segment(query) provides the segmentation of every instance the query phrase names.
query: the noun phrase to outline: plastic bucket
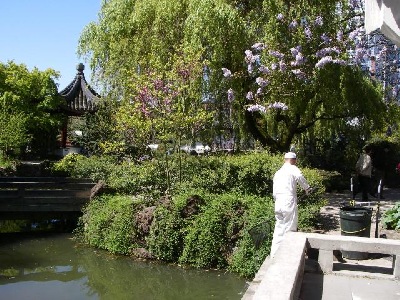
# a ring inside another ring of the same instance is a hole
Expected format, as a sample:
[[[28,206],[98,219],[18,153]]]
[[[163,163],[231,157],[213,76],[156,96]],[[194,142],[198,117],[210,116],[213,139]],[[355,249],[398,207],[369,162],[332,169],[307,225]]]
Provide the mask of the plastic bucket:
[[[370,237],[371,219],[372,213],[372,209],[364,207],[359,207],[345,206],[340,209],[340,217],[341,235],[346,236]],[[365,252],[349,251],[342,251],[343,257],[350,259],[357,260],[367,259],[369,254]]]

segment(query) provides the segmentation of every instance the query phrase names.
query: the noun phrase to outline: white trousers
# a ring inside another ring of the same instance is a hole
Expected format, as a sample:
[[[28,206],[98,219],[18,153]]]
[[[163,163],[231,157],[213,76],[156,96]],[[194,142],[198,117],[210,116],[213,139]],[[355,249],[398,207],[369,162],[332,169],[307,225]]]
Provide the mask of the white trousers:
[[[297,198],[294,196],[280,195],[276,196],[275,203],[275,220],[276,220],[271,248],[270,255],[272,257],[274,256],[279,246],[284,238],[285,233],[291,231],[297,231],[298,221]]]

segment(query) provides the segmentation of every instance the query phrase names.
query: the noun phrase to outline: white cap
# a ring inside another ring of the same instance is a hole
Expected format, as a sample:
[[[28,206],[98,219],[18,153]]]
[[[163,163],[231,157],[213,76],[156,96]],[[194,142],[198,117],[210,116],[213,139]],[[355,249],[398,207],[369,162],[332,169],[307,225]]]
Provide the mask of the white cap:
[[[293,152],[287,152],[286,154],[285,152],[284,158],[287,159],[296,159],[296,154]]]

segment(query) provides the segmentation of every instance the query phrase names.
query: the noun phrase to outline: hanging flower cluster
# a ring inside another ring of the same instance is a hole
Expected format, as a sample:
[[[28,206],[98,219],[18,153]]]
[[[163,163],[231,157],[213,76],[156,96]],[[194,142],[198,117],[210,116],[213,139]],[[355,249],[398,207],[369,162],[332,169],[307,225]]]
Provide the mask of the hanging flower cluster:
[[[295,45],[286,52],[281,49],[273,49],[261,41],[252,45],[251,50],[246,50],[244,59],[246,63],[249,76],[255,79],[256,92],[249,91],[246,96],[248,104],[246,109],[252,112],[256,111],[266,113],[270,110],[288,110],[288,105],[282,105],[263,103],[271,81],[269,77],[275,75],[277,71],[283,73],[290,80],[297,80],[307,85],[318,71],[331,64],[344,65],[366,65],[371,59],[371,47],[366,46],[366,37],[363,23],[362,10],[364,5],[362,0],[349,0],[349,6],[358,16],[354,17],[344,29],[347,33],[345,37],[342,29],[333,34],[321,33],[324,23],[323,16],[316,16],[314,20],[310,20],[305,17],[300,20],[287,20],[282,12],[275,17],[279,24],[287,27],[289,34],[305,35],[303,40],[309,42],[313,39],[313,45],[318,44],[319,48],[310,53],[311,44]],[[222,68],[224,78],[229,78],[233,75],[229,69]],[[375,54],[378,60],[385,55],[386,48],[381,46],[379,54]],[[233,100],[234,94],[231,88],[228,94],[229,101]],[[397,94],[400,89],[400,85],[393,88],[392,92]],[[302,51],[304,46],[307,51]]]

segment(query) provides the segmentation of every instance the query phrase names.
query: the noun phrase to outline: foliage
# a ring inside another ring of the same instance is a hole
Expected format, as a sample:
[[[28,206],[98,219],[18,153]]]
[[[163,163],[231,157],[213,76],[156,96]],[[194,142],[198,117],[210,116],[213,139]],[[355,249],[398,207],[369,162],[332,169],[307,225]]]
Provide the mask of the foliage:
[[[24,220],[1,220],[0,223],[0,233],[11,233],[20,232],[25,230],[30,227],[30,223],[28,221]]]
[[[15,161],[11,160],[7,157],[5,157],[2,155],[0,155],[0,176],[10,176],[16,172],[17,163]]]
[[[236,191],[245,194],[251,194],[263,196],[271,193],[272,189],[272,175],[280,166],[282,159],[277,156],[272,156],[267,152],[255,152],[246,154],[229,156],[213,156],[201,158],[191,157],[186,157],[181,165],[182,169],[182,181],[185,186],[201,188],[210,192],[216,192],[221,193],[225,192]]]
[[[382,217],[382,223],[383,227],[387,229],[391,229],[400,230],[400,203],[396,203],[393,207],[387,210]]]
[[[115,195],[106,195],[93,200],[85,210],[79,230],[85,241],[91,245],[120,253],[134,252],[138,248],[148,250],[153,257],[166,261],[204,268],[227,268],[244,276],[252,277],[268,254],[273,231],[274,217],[271,184],[271,178],[282,163],[282,157],[263,152],[256,152],[242,155],[201,157],[187,156],[181,161],[182,175],[180,179],[178,175],[180,162],[171,155],[171,188],[168,190],[165,180],[165,165],[157,160],[144,161],[139,164],[113,161],[104,164],[103,158],[77,156],[67,157],[63,165],[77,174],[104,179]],[[304,168],[303,172],[316,191],[299,203],[300,217],[299,226],[302,231],[307,231],[315,224],[319,209],[323,204],[321,197],[323,192],[322,177],[317,170]],[[155,207],[148,233],[140,231],[142,227],[134,217],[138,212]],[[251,229],[267,221],[271,227],[265,227],[266,237],[257,246]],[[195,207],[191,201],[193,197],[199,200]],[[132,195],[134,196],[118,196],[118,194]],[[302,199],[302,191],[298,195]],[[94,172],[95,176],[89,173]]]
[[[74,174],[74,171],[80,166],[79,162],[86,159],[83,155],[72,153],[70,153],[57,162],[53,165],[53,171],[56,173],[63,174],[67,176],[77,177],[81,177],[80,176],[79,174]]]
[[[169,262],[177,262],[182,253],[183,241],[182,242],[183,236],[184,222],[178,210],[173,206],[168,209],[164,206],[159,206],[154,215],[154,219],[149,236],[146,238],[149,251],[157,258]]]
[[[135,210],[139,205],[142,202],[129,196],[110,196],[104,195],[93,200],[85,207],[83,216],[80,220],[80,228],[77,232],[80,239],[89,245],[107,250],[113,253],[129,254],[130,250],[134,245],[134,224],[133,217]]]
[[[175,129],[166,132],[187,135],[190,141],[194,134],[199,135],[199,130],[208,121],[204,117],[204,104],[215,114],[213,121],[208,123],[210,130],[206,140],[212,140],[215,136],[240,125],[240,121],[232,114],[228,117],[229,108],[225,96],[224,88],[221,84],[222,75],[217,71],[224,65],[237,68],[242,64],[241,60],[242,54],[254,33],[259,27],[261,21],[259,11],[256,3],[249,5],[247,1],[184,0],[138,1],[114,0],[103,2],[99,16],[99,20],[86,26],[80,38],[79,47],[80,54],[88,56],[93,70],[93,79],[98,79],[115,98],[125,103],[118,117],[121,124],[126,124],[130,130],[126,131],[130,138],[135,137],[135,141],[145,142],[140,137],[147,141],[152,137],[147,134],[154,124],[130,114],[138,109],[143,102],[137,94],[147,88],[150,94],[154,95],[153,80],[173,80],[172,85],[179,87],[172,89],[181,94],[171,113],[167,114],[168,118],[165,129],[173,118],[175,126],[183,129]],[[189,75],[189,80],[181,80],[183,75]],[[161,141],[165,140],[167,136],[162,132]],[[159,101],[166,97],[158,94]]]
[[[26,116],[19,112],[15,112],[12,108],[8,109],[5,107],[3,107],[0,113],[0,148],[3,156],[9,154],[11,150],[18,150],[29,143],[30,139],[26,129]]]
[[[125,98],[121,101],[121,105],[116,115],[117,123],[117,130],[123,131],[123,139],[126,144],[135,145],[139,156],[146,152],[148,144],[155,142],[161,143],[166,147],[167,142],[174,141],[179,148],[182,140],[194,140],[199,133],[206,130],[206,124],[211,122],[209,113],[205,110],[200,97],[198,97],[200,88],[199,81],[201,77],[201,66],[194,57],[189,60],[182,56],[181,61],[172,71],[157,73],[150,71],[143,71],[142,75],[131,74],[133,79]]]
[[[121,152],[125,153],[129,152],[124,144],[122,144],[123,152],[119,149],[115,149],[115,145],[117,144],[121,145],[123,141],[120,133],[116,127],[116,120],[115,115],[119,104],[107,98],[102,98],[97,107],[96,113],[92,114],[86,114],[84,118],[85,122],[81,123],[81,127],[77,129],[82,131],[82,137],[76,139],[77,143],[86,151],[88,155],[100,155],[104,154],[109,155],[113,155],[118,158],[122,156]],[[109,147],[110,144],[114,147]]]
[[[204,268],[211,267],[215,267],[222,268],[227,266],[227,258],[223,256],[230,255],[231,248],[229,250],[230,240],[243,226],[243,220],[241,215],[244,211],[240,200],[240,196],[227,194],[215,195],[216,194],[205,197],[206,205],[202,211],[192,224],[186,228],[183,251],[179,261],[182,263]]]
[[[248,278],[252,278],[268,255],[272,240],[272,232],[273,234],[275,220],[274,215],[274,205],[271,198],[246,197],[245,199],[247,208],[244,215],[245,222],[241,237],[236,246],[229,261],[229,269]],[[260,245],[255,244],[255,240],[258,239],[264,231],[266,235],[266,238],[262,240]]]
[[[54,70],[48,69],[44,71],[39,71],[36,67],[30,72],[24,64],[18,65],[11,61],[5,64],[0,63],[0,123],[2,124],[0,132],[0,147],[3,152],[10,149],[17,151],[23,146],[30,146],[31,153],[37,155],[43,155],[48,153],[48,150],[55,146],[56,137],[63,117],[54,113],[61,103],[61,99],[58,95],[57,87],[54,80],[58,75]]]
[[[315,138],[343,134],[349,136],[352,132],[370,136],[371,132],[371,125],[377,130],[382,129],[388,116],[386,104],[383,100],[381,86],[366,76],[358,66],[359,60],[349,56],[348,49],[352,47],[362,47],[351,39],[358,27],[346,28],[355,11],[344,1],[325,1],[307,4],[307,9],[300,3],[293,4],[284,0],[278,1],[264,1],[268,21],[263,28],[264,36],[246,52],[245,59],[248,71],[223,69],[224,75],[231,80],[231,89],[227,91],[229,97],[241,102],[242,109],[246,109],[246,119],[253,136],[274,151],[287,151],[294,142],[301,142],[301,137],[310,139],[312,143]],[[241,93],[240,89],[243,81],[248,89],[246,95]],[[349,37],[343,34],[351,31]]]

